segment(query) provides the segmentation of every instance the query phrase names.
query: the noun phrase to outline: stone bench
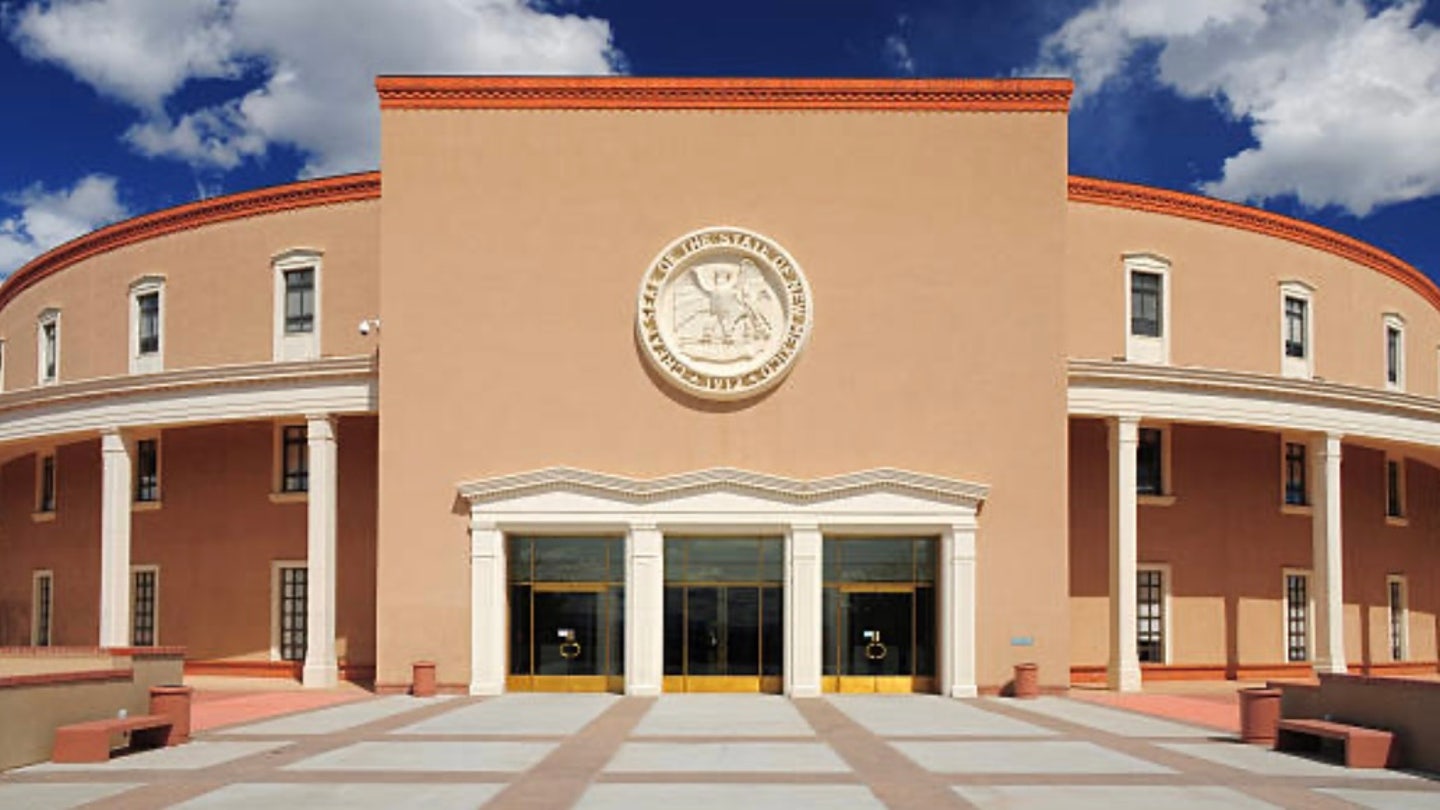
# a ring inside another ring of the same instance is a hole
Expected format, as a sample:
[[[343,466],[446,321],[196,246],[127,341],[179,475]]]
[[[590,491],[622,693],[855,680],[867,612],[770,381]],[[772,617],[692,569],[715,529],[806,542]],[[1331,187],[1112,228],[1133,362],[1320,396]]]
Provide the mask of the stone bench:
[[[55,763],[90,763],[107,761],[110,756],[112,739],[119,734],[129,733],[131,746],[143,748],[163,747],[171,743],[172,718],[164,715],[140,715],[124,718],[114,718],[66,725],[56,729],[52,757]]]
[[[1395,762],[1394,736],[1391,732],[1317,719],[1281,719],[1278,724],[1274,748],[1278,751],[1319,751],[1322,739],[1333,739],[1341,741],[1344,745],[1346,766],[1352,768],[1383,768]]]

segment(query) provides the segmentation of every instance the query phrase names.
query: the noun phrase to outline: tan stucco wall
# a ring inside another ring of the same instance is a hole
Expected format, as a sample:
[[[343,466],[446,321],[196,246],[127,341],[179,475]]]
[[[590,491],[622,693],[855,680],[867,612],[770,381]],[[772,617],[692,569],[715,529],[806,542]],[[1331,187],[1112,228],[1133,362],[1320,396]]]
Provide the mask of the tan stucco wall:
[[[128,374],[129,286],[141,276],[160,275],[166,278],[162,348],[166,370],[272,360],[273,354],[273,255],[298,246],[323,251],[321,281],[321,354],[328,357],[369,353],[374,341],[358,335],[357,322],[378,312],[378,200],[301,209],[211,224],[122,247],[68,267],[22,292],[0,312],[0,338],[5,341],[4,389],[10,391],[35,385],[37,368],[36,335],[38,315],[49,306],[61,309],[60,376],[61,382]]]
[[[990,484],[979,533],[979,682],[1002,684],[1014,659],[1038,659],[1047,683],[1064,682],[1069,653],[1065,604],[1036,595],[1063,592],[1065,580],[1065,468],[1055,460],[1065,434],[1060,267],[1065,206],[1065,119],[1062,115],[812,112],[387,111],[383,115],[384,208],[381,233],[383,314],[379,585],[379,682],[404,682],[412,659],[434,658],[443,682],[467,681],[470,618],[467,523],[454,488],[469,479],[560,464],[640,477],[723,465],[804,478],[889,465]],[[636,293],[643,269],[670,239],[715,223],[752,228],[780,242],[803,267],[813,288],[816,324],[810,345],[787,380],[767,395],[738,407],[687,400],[650,375],[633,338]],[[1009,649],[1011,636],[1034,636],[1036,647]]]
[[[1440,314],[1414,291],[1376,271],[1319,250],[1248,231],[1166,215],[1084,203],[1068,205],[1066,283],[1068,312],[1066,351],[1071,358],[1110,360],[1124,356],[1127,327],[1123,253],[1151,252],[1170,259],[1171,307],[1170,351],[1172,365],[1279,374],[1281,362],[1281,282],[1297,280],[1313,285],[1314,373],[1327,381],[1384,388],[1384,313],[1398,312],[1405,320],[1406,390],[1430,396],[1437,394],[1437,343],[1440,339]]]
[[[133,513],[131,562],[160,567],[158,643],[185,646],[188,659],[240,658],[269,660],[272,613],[271,561],[306,559],[306,502],[271,503],[274,430],[268,421],[164,430],[161,436],[162,508]],[[0,467],[0,621],[0,645],[30,644],[31,573],[39,568],[54,570],[55,645],[93,645],[98,639],[100,460],[98,441],[92,440],[59,447],[57,511],[53,522],[33,523],[34,455],[21,456]],[[374,662],[374,547],[376,418],[349,417],[338,420],[339,485],[337,653],[351,664]]]
[[[1265,666],[1283,663],[1283,570],[1312,568],[1311,518],[1281,513],[1280,437],[1277,433],[1176,424],[1171,441],[1174,505],[1139,507],[1138,562],[1170,564],[1172,664]],[[1410,661],[1436,661],[1436,617],[1440,612],[1440,575],[1436,568],[1440,522],[1440,470],[1412,459],[1407,466],[1409,526],[1387,526],[1384,516],[1383,451],[1345,443],[1342,479],[1346,653],[1350,662],[1389,662],[1386,644],[1386,574],[1404,573],[1410,585]],[[1104,664],[1108,653],[1108,447],[1103,420],[1072,419],[1070,437],[1072,663],[1079,665]],[[1362,624],[1361,610],[1372,618]]]

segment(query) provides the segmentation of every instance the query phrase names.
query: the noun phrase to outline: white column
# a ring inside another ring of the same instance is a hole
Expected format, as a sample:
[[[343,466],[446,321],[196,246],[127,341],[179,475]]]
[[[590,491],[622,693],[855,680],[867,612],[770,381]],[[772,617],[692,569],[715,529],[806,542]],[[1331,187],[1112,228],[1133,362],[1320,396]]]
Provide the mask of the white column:
[[[1137,645],[1136,589],[1137,567],[1137,457],[1139,434],[1139,417],[1127,415],[1109,419],[1110,519],[1110,654],[1107,679],[1110,689],[1125,692],[1140,691],[1141,682]]]
[[[627,536],[625,578],[625,650],[625,694],[639,696],[658,696],[662,690],[664,667],[664,590],[663,535],[654,524],[630,524]]]
[[[328,415],[307,415],[308,475],[307,592],[306,653],[303,670],[303,685],[310,688],[332,688],[339,682],[335,646],[337,485],[337,453],[334,424]]]
[[[1336,432],[1314,438],[1310,444],[1313,498],[1312,521],[1313,586],[1316,610],[1314,667],[1317,672],[1345,673],[1346,669],[1344,644],[1341,503],[1341,435]]]
[[[977,697],[975,644],[976,524],[973,518],[968,521],[951,525],[942,533],[940,563],[940,672],[941,694],[955,698]]]
[[[507,625],[507,577],[504,535],[495,524],[472,519],[470,530],[471,541],[471,679],[469,690],[470,695],[499,695],[505,690]]]
[[[821,693],[822,662],[823,592],[822,554],[823,536],[817,524],[791,524],[785,540],[784,569],[784,693],[791,697],[818,697]]]
[[[117,429],[105,429],[101,435],[102,475],[100,612],[99,645],[107,647],[127,647],[131,642],[130,601],[132,442]]]

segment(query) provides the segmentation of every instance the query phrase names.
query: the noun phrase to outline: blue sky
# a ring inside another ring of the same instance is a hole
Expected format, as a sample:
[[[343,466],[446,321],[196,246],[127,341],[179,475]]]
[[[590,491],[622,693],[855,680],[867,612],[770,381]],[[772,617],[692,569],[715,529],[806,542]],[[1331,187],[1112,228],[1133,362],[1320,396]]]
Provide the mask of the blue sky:
[[[110,221],[206,196],[377,166],[378,118],[371,80],[378,73],[628,73],[636,75],[898,76],[985,77],[1068,74],[1078,83],[1070,124],[1071,172],[1222,196],[1313,221],[1378,245],[1440,279],[1440,0],[1053,0],[1046,2],[861,2],[857,0],[728,0],[724,3],[625,0],[10,0],[0,18],[0,103],[7,112],[0,139],[0,273],[8,273],[39,251]]]

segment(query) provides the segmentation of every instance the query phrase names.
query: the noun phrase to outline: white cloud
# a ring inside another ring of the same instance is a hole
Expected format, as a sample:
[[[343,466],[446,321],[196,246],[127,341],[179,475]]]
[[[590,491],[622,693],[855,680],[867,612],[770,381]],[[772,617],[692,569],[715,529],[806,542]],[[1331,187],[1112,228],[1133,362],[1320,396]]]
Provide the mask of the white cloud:
[[[38,184],[20,192],[4,197],[0,204],[17,210],[13,215],[0,220],[0,276],[7,276],[35,255],[106,224],[130,216],[128,211],[118,198],[115,178],[93,173],[79,180],[69,189],[49,190]]]
[[[280,144],[298,150],[307,160],[302,175],[320,175],[372,168],[378,163],[379,127],[373,80],[377,74],[589,74],[613,72],[620,64],[607,21],[554,12],[521,0],[347,0],[343,3],[314,0],[59,0],[29,4],[11,15],[11,34],[27,56],[59,65],[101,93],[135,107],[141,116],[125,137],[142,155],[175,157],[200,168],[229,169]],[[208,78],[233,79],[234,92],[213,103],[175,110],[177,94],[189,81]]]
[[[1247,122],[1257,144],[1227,158],[1220,177],[1200,186],[1205,192],[1229,199],[1259,201],[1293,194],[1306,207],[1340,206],[1362,217],[1378,206],[1440,194],[1440,48],[1440,28],[1418,20],[1421,0],[1409,0],[1372,11],[1360,0],[1102,0],[1073,17],[1044,41],[1037,72],[1073,74],[1079,103],[1138,69],[1134,56],[1143,45],[1159,48],[1154,76],[1161,85],[1186,98],[1211,98],[1232,119]]]

